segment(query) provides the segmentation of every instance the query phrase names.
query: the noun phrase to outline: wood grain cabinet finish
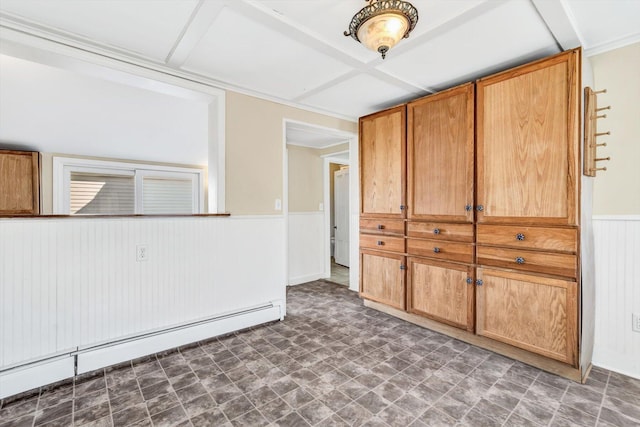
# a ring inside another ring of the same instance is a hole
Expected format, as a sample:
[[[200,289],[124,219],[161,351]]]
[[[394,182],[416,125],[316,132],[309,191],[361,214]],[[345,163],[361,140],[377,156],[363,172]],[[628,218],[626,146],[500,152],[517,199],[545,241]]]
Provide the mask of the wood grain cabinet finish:
[[[404,220],[394,220],[381,218],[371,219],[364,218],[360,220],[360,233],[370,233],[394,235],[404,236],[405,224]]]
[[[359,119],[360,139],[361,216],[373,218],[377,217],[398,218],[405,218],[406,146],[406,108],[404,105],[363,117]]]
[[[40,182],[39,153],[35,152],[0,150],[0,215],[38,215],[40,212]]]
[[[445,240],[449,241],[473,243],[474,239],[474,232],[472,224],[442,223],[409,221],[407,225],[407,237],[424,238],[438,240]]]
[[[517,226],[506,226],[486,225],[482,224],[477,226],[477,243],[481,245],[497,245],[507,247],[576,253],[578,246],[578,228],[561,228]]]
[[[580,50],[573,50],[534,63],[479,80],[477,84],[477,201],[477,223],[493,223],[578,225],[578,214],[580,79]]]
[[[408,218],[414,220],[448,221],[453,222],[473,222],[474,164],[474,85],[470,83],[411,102],[407,105],[407,152],[408,174],[407,184],[408,196]]]
[[[546,252],[507,248],[477,246],[477,264],[539,273],[566,277],[575,279],[577,275],[577,256],[573,254]]]
[[[380,302],[399,309],[404,310],[406,297],[405,288],[405,256],[402,254],[398,254],[361,249],[360,254],[360,295],[365,298]]]
[[[539,276],[485,268],[477,268],[477,279],[482,285],[476,287],[477,299],[477,316],[476,333],[481,335],[576,366],[577,362],[577,341],[578,337],[577,324],[577,283],[574,281],[550,278],[543,278]]]
[[[361,232],[360,237],[360,247],[362,248],[400,253],[405,253],[405,241],[404,237],[394,237],[386,235],[365,234]]]
[[[412,255],[426,257],[436,259],[467,263],[473,263],[474,248],[472,244],[455,242],[451,242],[443,240],[419,239],[407,238],[407,254]]]
[[[409,312],[418,314],[457,327],[473,332],[474,325],[474,287],[473,266],[447,263],[419,258],[409,257],[407,261],[408,265],[407,279],[408,285],[407,308]]]

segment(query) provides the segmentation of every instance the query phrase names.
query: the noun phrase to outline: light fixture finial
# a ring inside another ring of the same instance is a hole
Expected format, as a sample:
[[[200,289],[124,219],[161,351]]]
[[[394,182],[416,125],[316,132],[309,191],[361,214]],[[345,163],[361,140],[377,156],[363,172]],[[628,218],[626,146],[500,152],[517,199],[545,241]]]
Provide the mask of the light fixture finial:
[[[366,0],[370,3],[363,8],[352,18],[348,30],[344,32],[344,36],[350,36],[370,49],[379,52],[384,60],[388,51],[403,38],[407,38],[419,19],[417,10],[411,3],[401,0]]]

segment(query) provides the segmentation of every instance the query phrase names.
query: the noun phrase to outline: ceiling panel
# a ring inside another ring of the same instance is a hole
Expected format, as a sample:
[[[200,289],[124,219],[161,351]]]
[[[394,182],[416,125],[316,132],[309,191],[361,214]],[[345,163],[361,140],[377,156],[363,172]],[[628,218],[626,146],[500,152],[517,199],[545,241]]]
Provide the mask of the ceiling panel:
[[[443,88],[463,80],[470,80],[492,71],[497,67],[503,68],[530,59],[534,56],[544,56],[560,51],[538,13],[528,0],[511,0],[469,21],[465,25],[456,27],[445,33],[398,55],[390,57],[377,67],[381,70],[423,87]]]
[[[415,95],[367,74],[360,74],[349,79],[343,81],[305,99],[301,102],[310,106],[352,117],[358,117],[395,104],[400,103],[404,100],[415,97]]]
[[[343,143],[348,142],[350,136],[343,133],[333,131],[329,129],[313,127],[307,125],[295,123],[287,123],[286,132],[287,144],[296,145],[320,149]]]
[[[567,0],[566,2],[577,25],[579,33],[586,49],[592,48],[630,37],[640,37],[640,1],[636,0],[597,1],[575,0]]]
[[[225,8],[218,16],[209,30],[189,56],[182,68],[186,70],[210,76],[238,86],[251,88],[260,92],[287,99],[292,99],[322,84],[348,72],[350,68],[343,63],[308,47],[284,35],[239,14],[229,8]]]
[[[167,0],[159,1],[137,0],[118,1],[106,0],[28,0],[1,0],[0,11],[7,12],[50,27],[90,39],[100,44],[104,44],[127,50],[163,62],[170,52],[198,3],[198,0]]]

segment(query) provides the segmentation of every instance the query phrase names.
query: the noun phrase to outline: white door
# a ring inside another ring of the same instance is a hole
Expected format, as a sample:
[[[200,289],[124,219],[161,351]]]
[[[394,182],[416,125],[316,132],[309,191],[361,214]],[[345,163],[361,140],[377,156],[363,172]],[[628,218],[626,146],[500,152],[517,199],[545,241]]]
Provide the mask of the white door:
[[[334,255],[336,263],[344,266],[349,267],[349,175],[349,169],[342,169],[334,173],[334,203],[335,225],[335,250]]]

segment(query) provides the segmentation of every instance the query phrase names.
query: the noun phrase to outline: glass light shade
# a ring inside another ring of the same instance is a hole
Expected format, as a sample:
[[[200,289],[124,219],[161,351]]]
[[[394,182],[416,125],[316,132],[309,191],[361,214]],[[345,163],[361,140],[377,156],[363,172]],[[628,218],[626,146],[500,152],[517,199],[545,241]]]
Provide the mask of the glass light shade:
[[[410,24],[408,19],[403,15],[396,13],[384,13],[372,17],[363,23],[357,31],[358,40],[369,49],[382,53],[384,59],[384,54],[401,40],[405,36]]]

